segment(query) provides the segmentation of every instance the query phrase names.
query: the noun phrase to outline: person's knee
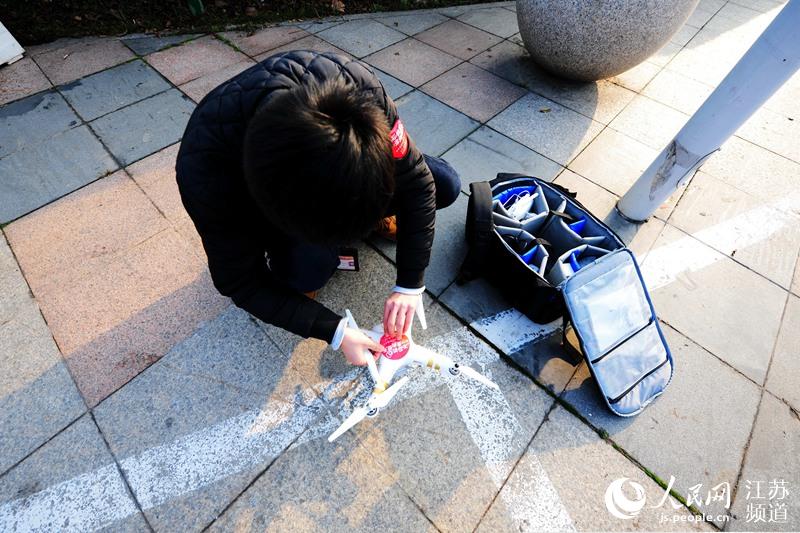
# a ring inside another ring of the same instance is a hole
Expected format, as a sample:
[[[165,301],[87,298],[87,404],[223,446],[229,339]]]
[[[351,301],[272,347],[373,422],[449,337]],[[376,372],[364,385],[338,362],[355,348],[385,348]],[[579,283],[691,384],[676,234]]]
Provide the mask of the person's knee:
[[[436,208],[441,209],[453,204],[456,201],[461,190],[461,181],[457,171],[444,159],[425,155],[425,159],[433,175],[436,189]]]
[[[290,249],[285,282],[291,287],[299,292],[305,293],[319,290],[325,285],[335,272],[339,262],[338,255],[334,250],[321,246],[297,246]]]

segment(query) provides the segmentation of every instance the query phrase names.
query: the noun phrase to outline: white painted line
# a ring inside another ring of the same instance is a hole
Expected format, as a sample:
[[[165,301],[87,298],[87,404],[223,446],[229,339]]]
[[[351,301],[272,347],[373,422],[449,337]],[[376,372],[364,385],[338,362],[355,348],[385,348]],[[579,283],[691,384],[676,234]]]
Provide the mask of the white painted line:
[[[534,322],[515,308],[511,308],[496,314],[482,318],[471,323],[470,325],[506,354],[514,354],[526,346],[538,341],[556,332],[562,323],[559,319],[547,324],[538,324]]]
[[[124,458],[120,463],[142,508],[149,509],[259,464],[277,455],[302,433],[297,444],[326,436],[341,422],[320,411],[323,402],[316,398],[309,406],[299,406],[288,401],[271,401],[261,410],[253,410],[182,437],[170,443],[148,449],[138,455]],[[63,528],[64,523],[82,531],[94,530],[135,513],[136,509],[125,489],[114,465],[110,464],[55,485],[32,495],[0,505],[0,530],[43,531]],[[457,380],[444,378],[425,369],[415,369],[419,374],[398,394],[395,403],[422,393],[446,379],[450,384],[462,414],[495,482],[499,482],[510,467],[502,458],[510,452],[494,445],[495,438],[504,438],[519,427],[501,394],[490,396],[492,404],[482,403],[476,410],[467,406],[477,385],[454,385]],[[433,340],[429,344],[429,348],[448,353],[467,364],[487,364],[498,360],[497,354],[472,335],[466,327]],[[497,417],[505,429],[491,426],[495,422],[477,412],[504,405],[505,413]],[[353,369],[327,384],[325,394],[340,387],[343,381],[354,376]],[[546,473],[541,472],[533,486],[539,493],[548,494]],[[520,497],[518,505],[537,505],[536,499]],[[526,516],[532,511],[521,506],[519,514]]]

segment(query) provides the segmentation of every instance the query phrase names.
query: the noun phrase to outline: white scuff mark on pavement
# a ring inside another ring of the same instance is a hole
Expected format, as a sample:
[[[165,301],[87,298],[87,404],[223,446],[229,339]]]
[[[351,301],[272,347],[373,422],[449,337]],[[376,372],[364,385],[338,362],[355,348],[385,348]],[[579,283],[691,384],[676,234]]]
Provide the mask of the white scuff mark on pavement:
[[[84,531],[97,529],[137,512],[136,506],[130,497],[115,464],[110,464],[55,485],[27,497],[18,499],[0,507],[0,531],[28,531],[32,532],[67,531]]]
[[[560,326],[560,319],[546,324],[537,324],[515,308],[511,308],[495,314],[475,321],[469,324],[478,331],[493,344],[506,354],[513,354],[527,346],[544,338],[556,332]]]
[[[325,416],[323,400],[315,397],[311,404],[303,406],[287,401],[273,400],[262,409],[250,411],[122,460],[120,464],[142,508],[149,509],[264,462],[279,454],[297,438],[296,445],[327,436],[341,421],[329,415]],[[0,530],[40,531],[64,528],[64,523],[82,531],[94,530],[136,513],[137,509],[127,492],[114,464],[110,464],[0,506]],[[503,478],[512,465],[503,466],[501,458],[509,452],[493,447],[509,432],[518,427],[504,396],[491,396],[491,406],[484,402],[468,408],[471,391],[482,388],[475,384],[453,385],[455,378],[444,378],[426,369],[419,368],[411,371],[419,373],[395,399],[393,404],[418,395],[446,381],[450,384],[460,410],[495,482]],[[453,332],[430,340],[428,346],[466,364],[485,365],[498,361],[498,355],[463,327]],[[523,517],[532,516],[542,495],[555,494],[556,502],[542,500],[549,506],[563,506],[543,470],[532,485],[536,492],[513,497],[518,507],[511,511]],[[323,395],[342,386],[342,382],[353,378],[358,370],[350,370],[325,385]],[[498,418],[508,427],[501,430],[494,427],[488,408],[503,404],[507,412]],[[559,522],[540,521],[544,529],[564,529]],[[561,515],[549,514],[551,518]]]
[[[675,241],[654,249],[642,257],[642,273],[649,291],[653,291],[673,283],[682,273],[702,270],[725,258],[735,250],[742,249],[765,240],[789,227],[795,232],[800,219],[796,214],[800,209],[800,196],[794,195],[780,200],[742,213],[720,223],[680,238]]]

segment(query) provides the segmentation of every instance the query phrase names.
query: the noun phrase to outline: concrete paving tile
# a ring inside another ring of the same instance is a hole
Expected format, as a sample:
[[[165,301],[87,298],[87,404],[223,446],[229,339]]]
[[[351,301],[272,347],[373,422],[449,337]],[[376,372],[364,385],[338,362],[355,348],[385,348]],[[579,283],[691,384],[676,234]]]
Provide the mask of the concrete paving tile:
[[[670,529],[714,531],[711,526],[689,522],[693,517],[685,506],[675,510],[668,504],[659,508],[654,508],[664,495],[663,489],[587,426],[561,407],[557,407],[548,417],[478,528],[478,532],[497,531],[554,531],[558,530],[601,531],[657,530]],[[630,519],[621,519],[611,515],[605,503],[605,494],[611,482],[618,479],[628,479],[628,484],[636,483],[643,489],[641,510],[630,514]]]
[[[0,222],[7,222],[38,208],[114,170],[117,165],[85,125],[58,134],[44,143],[26,147],[0,160],[0,176],[4,177],[0,183]]]
[[[713,16],[716,12],[716,10],[708,10],[703,7],[698,5],[688,18],[685,24],[699,29],[703,27]]]
[[[647,61],[661,67],[665,67],[677,53],[681,50],[681,46],[671,42],[668,42],[658,51],[649,57]]]
[[[722,253],[735,258],[739,262],[788,289],[791,285],[800,244],[800,215],[774,207],[768,203],[735,188],[701,171],[693,179],[669,220],[674,225]],[[800,210],[800,197],[794,206]]]
[[[530,94],[517,101],[491,120],[489,126],[562,165],[566,165],[576,155],[601,131],[603,125],[538,95]]]
[[[402,119],[411,138],[420,150],[430,155],[439,156],[481,125],[477,122],[419,91],[414,91],[397,100],[397,106],[399,114]]]
[[[125,37],[120,40],[133,51],[136,55],[144,56],[171,46],[177,45],[200,36],[200,34],[167,35],[163,36],[142,34]]]
[[[508,38],[508,40],[515,44],[519,46],[524,46],[524,42],[520,34],[521,33],[517,33]]]
[[[347,56],[351,56],[346,52],[338,48],[324,40],[314,35],[311,35],[299,40],[274,49],[253,58],[259,62],[275,54],[286,51],[299,49],[306,50],[310,50],[320,52],[333,52]]]
[[[702,170],[752,195],[773,203],[778,199],[787,199],[786,207],[791,209],[797,190],[797,177],[800,173],[800,164],[733,135],[717,153],[713,154],[702,166]],[[794,212],[800,215],[800,210],[794,208]]]
[[[36,64],[30,57],[26,57],[11,65],[7,65],[0,69],[0,106],[16,100],[47,89],[52,86],[49,81]]]
[[[800,378],[800,361],[797,356],[797,348],[800,344],[800,299],[795,295],[790,295],[787,304],[772,360],[766,385],[766,389],[785,401],[800,413],[800,391],[797,386]]]
[[[498,172],[516,172],[531,175],[550,182],[560,171],[561,166],[486,126],[482,126],[448,151],[443,156],[458,172],[461,178],[463,191],[469,193],[469,184],[476,181],[493,180]]]
[[[406,35],[374,20],[368,19],[352,20],[319,32],[318,36],[358,58],[363,57],[383,49],[406,38]]]
[[[645,61],[627,71],[610,78],[610,81],[638,93],[642,91],[645,87],[660,71],[661,67],[655,64]]]
[[[469,11],[458,17],[459,20],[466,23],[486,31],[504,38],[508,38],[519,31],[516,14],[500,7]]]
[[[603,123],[608,123],[633,99],[635,93],[611,82],[603,80],[591,83],[578,83],[557,78],[549,74],[535,64],[523,46],[506,41],[495,46],[471,60],[471,62],[500,76],[563,105],[588,117]]]
[[[64,364],[58,350],[11,252],[4,238],[0,237],[0,335],[0,353],[5,354],[0,360],[0,427],[4,428],[0,441],[0,472],[4,472],[50,438],[83,413],[86,408]]]
[[[758,387],[668,325],[661,324],[676,366],[672,382],[662,396],[634,418],[623,418],[610,414],[586,366],[582,365],[568,386],[562,397],[595,427],[606,431],[613,442],[666,483],[674,476],[673,488],[685,497],[690,487],[702,482],[703,492],[720,483],[735,484],[746,445],[755,417],[760,395]],[[708,514],[725,514],[724,502],[713,502],[700,509]],[[656,304],[656,309],[663,317],[663,305]],[[736,391],[736,402],[730,401],[732,391]]]
[[[796,140],[800,135],[800,116],[788,117],[769,109],[761,108],[736,132],[738,136],[799,163],[800,163],[800,149]]]
[[[699,30],[692,26],[684,25],[674,34],[670,38],[670,42],[678,45],[682,47],[687,45],[695,36]]]
[[[404,489],[440,531],[470,531],[474,529],[521,455],[554,400],[528,379],[502,361],[491,363],[473,366],[495,380],[501,390],[496,391],[462,380],[451,379],[412,398],[393,404],[379,415],[381,423],[373,428],[363,440],[364,444],[390,474],[398,479]]]
[[[125,169],[128,173],[160,211],[169,221],[176,223],[189,216],[183,206],[178,189],[175,174],[175,162],[181,144],[177,143],[140,160]]]
[[[524,89],[469,63],[463,63],[422,86],[422,90],[467,115],[484,123],[526,93]],[[476,87],[482,90],[476,91]]]
[[[769,361],[780,324],[787,293],[773,283],[688,235],[668,225],[643,261],[643,275],[659,317],[682,333],[759,384],[764,382]]]
[[[0,479],[0,528],[6,531],[49,531],[71,529],[78,531],[91,531],[103,528],[116,531],[143,531],[149,529],[127,489],[124,481],[91,417],[86,415],[63,431]]]
[[[411,36],[426,30],[448,20],[448,18],[434,11],[427,11],[416,14],[394,14],[390,16],[382,17],[378,17],[377,20],[390,27]]]
[[[171,87],[158,73],[141,60],[136,60],[69,83],[59,88],[60,92],[70,104],[84,120],[89,121],[128,105],[167,90]]]
[[[255,56],[276,48],[298,40],[309,35],[307,31],[294,26],[275,26],[258,30],[253,32],[239,31],[223,32],[218,35],[229,41],[241,51],[250,56]]]
[[[311,438],[306,441],[302,435],[303,443],[294,446],[280,457],[211,527],[211,531],[288,531],[292,530],[315,531],[424,531],[430,529],[430,523],[403,491],[394,475],[384,470],[371,455],[371,450],[345,435],[332,444],[321,438]]]
[[[692,115],[703,103],[713,90],[713,88],[670,70],[664,69],[647,85],[642,94],[656,101],[678,110],[688,115]]]
[[[368,63],[415,87],[421,85],[457,65],[461,60],[414,39],[407,39],[365,58]]]
[[[117,39],[108,37],[91,37],[79,39],[63,39],[56,41],[43,50],[39,51],[31,51],[31,56],[53,84],[60,85],[102,70],[134,58],[134,54]]]
[[[796,412],[767,393],[763,398],[752,439],[749,446],[732,511],[734,519],[727,529],[731,531],[790,531],[800,529],[800,499],[797,495],[797,481],[800,477],[800,421]]]
[[[383,85],[386,92],[392,100],[397,100],[402,96],[413,90],[413,87],[377,69],[374,69],[375,74],[377,75]]]
[[[434,240],[430,262],[425,274],[425,285],[427,290],[438,296],[454,281],[458,274],[461,265],[466,255],[467,247],[465,242],[464,229],[468,197],[461,193],[455,203],[447,208],[437,211]],[[376,236],[373,241],[383,253],[394,262],[396,244]]]
[[[180,85],[230,65],[244,61],[247,57],[213,36],[206,36],[181,45],[165,49],[147,56],[146,61],[174,84]]]
[[[310,20],[296,24],[294,25],[310,33],[316,34],[324,30],[336,25],[340,24],[345,21],[337,19],[331,20],[327,20],[313,19],[315,20]]]
[[[464,60],[468,60],[494,45],[499,43],[502,39],[496,36],[455,20],[451,20],[415,36],[419,40]]]
[[[606,224],[621,237],[628,247],[638,256],[644,256],[650,249],[665,225],[663,221],[653,217],[644,224],[635,224],[628,222],[619,215],[615,208],[618,197],[581,176],[566,169],[554,181],[559,184],[578,194],[578,200],[593,214]]]
[[[781,7],[787,3],[783,0],[731,0],[731,3],[740,6],[756,11],[764,13],[765,12],[769,12]]]
[[[69,107],[63,97],[53,90],[31,96],[0,108],[0,159],[26,146],[35,145],[59,133],[80,125],[80,119]]]
[[[791,117],[795,118],[800,115],[800,73],[796,73],[789,80],[764,103],[764,108],[769,109],[786,117]]]
[[[228,66],[220,70],[205,75],[180,86],[180,89],[186,94],[195,102],[199,103],[206,95],[218,86],[232,78],[255,64],[254,61],[248,60]]]
[[[638,94],[629,105],[609,124],[610,128],[625,134],[659,151],[668,144],[688,120],[689,116],[667,106]]]
[[[791,292],[796,295],[800,296],[800,257],[798,260],[796,267],[793,284],[792,285]]]
[[[463,285],[452,284],[442,295],[440,299],[447,307],[463,320],[469,323],[480,335],[523,368],[527,374],[554,392],[559,393],[572,376],[579,361],[566,352],[561,345],[561,321],[557,320],[548,324],[536,324],[512,307],[511,303],[484,279],[477,279]]]
[[[176,345],[163,359],[105,401],[94,410],[97,421],[151,524],[158,530],[190,529],[198,530],[208,524],[247,487],[249,483],[324,411],[321,404],[258,325],[243,311],[231,306],[214,320],[206,323],[184,341]]]
[[[99,118],[90,124],[92,128],[112,153],[122,164],[127,165],[179,140],[183,133],[187,122],[195,106],[191,100],[176,89],[172,89]]]
[[[211,283],[204,263],[189,244],[172,229],[131,179],[120,173],[100,181],[8,226],[6,232],[47,321],[87,402],[94,405],[163,355],[171,346],[191,333],[197,324],[216,315],[229,301],[217,294]]]

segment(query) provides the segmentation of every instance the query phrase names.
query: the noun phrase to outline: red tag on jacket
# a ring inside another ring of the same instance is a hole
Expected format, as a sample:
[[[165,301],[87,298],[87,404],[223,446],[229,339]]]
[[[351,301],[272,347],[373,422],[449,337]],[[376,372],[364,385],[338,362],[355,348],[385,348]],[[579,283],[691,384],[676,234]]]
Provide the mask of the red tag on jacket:
[[[397,119],[390,133],[390,137],[392,148],[392,154],[395,159],[401,159],[408,153],[408,140],[405,128],[401,120]]]

